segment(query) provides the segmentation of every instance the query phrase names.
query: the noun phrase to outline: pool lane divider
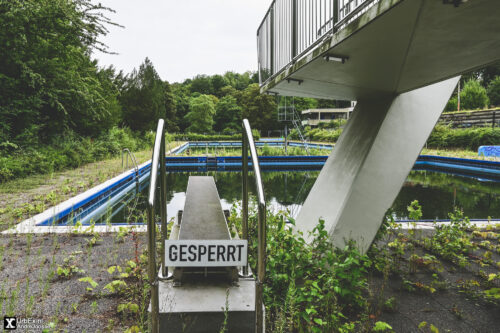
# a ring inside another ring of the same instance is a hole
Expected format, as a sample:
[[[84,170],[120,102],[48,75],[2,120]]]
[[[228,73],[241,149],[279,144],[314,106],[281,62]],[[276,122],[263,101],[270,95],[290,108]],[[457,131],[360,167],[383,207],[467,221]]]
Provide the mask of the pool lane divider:
[[[22,222],[10,229],[2,233],[6,233],[39,232],[68,232],[74,226],[67,226],[53,225],[55,221],[61,220],[74,212],[100,201],[104,204],[113,194],[117,194],[117,189],[127,187],[136,182],[136,174],[133,168],[91,189]],[[483,177],[487,180],[500,180],[500,162],[493,161],[475,160],[425,155],[420,155],[415,164],[415,168]],[[207,168],[219,171],[238,171],[241,167],[241,156],[220,156],[213,158],[202,156],[195,157],[191,156],[184,157],[172,156],[166,156],[167,170],[180,171],[198,171],[191,168]],[[285,168],[299,170],[303,168],[320,170],[329,156],[260,156],[262,170],[281,170]],[[142,180],[149,173],[151,160],[139,165],[138,175]],[[117,231],[121,225],[104,226],[96,225],[97,230]],[[185,145],[184,144],[167,153],[167,155],[171,154]]]

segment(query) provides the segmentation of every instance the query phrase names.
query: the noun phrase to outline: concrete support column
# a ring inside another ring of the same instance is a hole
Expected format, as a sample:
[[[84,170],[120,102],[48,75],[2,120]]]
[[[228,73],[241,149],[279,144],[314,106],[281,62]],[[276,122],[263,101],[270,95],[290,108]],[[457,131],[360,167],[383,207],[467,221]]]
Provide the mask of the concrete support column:
[[[310,192],[297,218],[296,225],[308,239],[308,234],[317,224],[319,219],[323,219],[334,245],[342,248],[348,239],[352,239],[356,241],[361,251],[365,252],[371,244],[382,222],[385,213],[392,204],[414,164],[422,148],[440,116],[459,79],[458,77],[398,95],[388,95],[359,100],[350,119]]]

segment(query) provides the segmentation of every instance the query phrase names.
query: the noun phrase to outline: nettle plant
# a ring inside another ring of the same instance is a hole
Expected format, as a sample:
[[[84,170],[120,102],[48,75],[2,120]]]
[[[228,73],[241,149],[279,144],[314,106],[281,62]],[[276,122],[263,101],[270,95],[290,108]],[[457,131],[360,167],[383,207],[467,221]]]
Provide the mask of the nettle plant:
[[[471,233],[468,230],[472,228],[468,217],[464,217],[462,210],[455,209],[455,212],[449,214],[450,219],[450,223],[438,225],[435,226],[435,232],[431,238],[424,239],[424,244],[428,249],[444,258],[449,260],[461,262],[464,260],[464,256],[477,248],[472,239]]]
[[[367,301],[363,295],[367,288],[367,273],[371,263],[367,256],[360,254],[352,242],[348,243],[342,250],[336,249],[330,241],[324,222],[321,219],[311,234],[313,241],[308,243],[303,239],[303,234],[293,231],[286,222],[287,217],[282,214],[274,215],[269,213],[267,219],[267,275],[264,285],[264,293],[267,316],[266,326],[272,330],[322,332],[353,332],[360,323],[349,320],[344,313],[352,313],[362,311],[367,307]],[[251,267],[255,272],[257,247],[256,242],[249,242],[249,260]],[[256,217],[254,213],[249,219],[249,239],[256,239]],[[231,219],[237,226],[239,219],[233,215]]]
[[[81,251],[74,251],[74,252],[70,254],[70,256],[64,259],[63,265],[58,265],[56,271],[57,275],[62,278],[70,278],[74,275],[78,273],[84,273],[84,270],[79,268],[76,264],[76,255],[80,254],[83,252]]]

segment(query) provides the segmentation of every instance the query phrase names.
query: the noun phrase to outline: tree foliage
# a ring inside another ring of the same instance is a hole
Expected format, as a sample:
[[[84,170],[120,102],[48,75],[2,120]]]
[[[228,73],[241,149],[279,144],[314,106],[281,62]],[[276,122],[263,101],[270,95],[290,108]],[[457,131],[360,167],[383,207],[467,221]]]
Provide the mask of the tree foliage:
[[[120,99],[123,109],[124,123],[132,129],[139,131],[147,131],[155,128],[158,119],[166,117],[166,108],[165,87],[163,82],[159,76],[150,60],[147,57],[144,62],[139,68],[139,70],[134,70],[130,75],[121,94]]]
[[[242,111],[241,107],[237,103],[236,97],[228,95],[221,98],[218,103],[216,107],[216,112],[214,120],[214,129],[219,132],[221,132],[225,130],[231,132],[239,132],[241,129],[241,115]]]
[[[106,46],[97,41],[98,37],[107,33],[105,24],[110,23],[104,14],[108,9],[99,5],[92,4],[90,0],[13,0],[0,2],[0,83],[0,141],[9,141],[32,144],[47,141],[68,129],[72,129],[83,135],[96,135],[106,127],[114,125],[118,117],[119,111],[116,101],[117,92],[111,81],[112,69],[101,70],[90,58],[90,54],[93,49],[106,50]]]
[[[476,80],[470,80],[465,83],[463,90],[460,93],[461,105],[461,109],[468,110],[484,108],[489,105],[489,99],[485,88]]]
[[[199,96],[191,98],[189,102],[189,113],[184,117],[189,121],[190,125],[187,129],[188,131],[198,133],[208,133],[212,131],[213,122],[213,118],[215,114],[215,104],[213,99],[208,95],[199,95]]]
[[[490,98],[490,102],[491,104],[496,106],[500,106],[500,76],[497,76],[489,83],[488,88],[488,97]]]
[[[253,128],[259,129],[265,133],[269,131],[280,127],[277,122],[277,107],[275,97],[268,95],[260,94],[260,90],[259,85],[255,83],[248,86],[249,87],[242,92],[241,102],[243,106],[243,117],[248,119]]]

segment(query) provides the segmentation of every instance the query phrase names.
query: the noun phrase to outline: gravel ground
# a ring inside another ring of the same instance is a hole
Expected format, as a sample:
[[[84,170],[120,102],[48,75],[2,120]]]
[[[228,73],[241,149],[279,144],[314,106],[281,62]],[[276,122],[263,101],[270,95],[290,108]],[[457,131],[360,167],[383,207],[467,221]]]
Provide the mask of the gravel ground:
[[[41,319],[47,326],[50,322],[53,327],[50,331],[76,332],[122,332],[133,323],[131,319],[123,318],[117,311],[118,304],[126,301],[126,295],[112,294],[103,287],[117,277],[117,273],[109,274],[108,267],[118,265],[125,268],[127,261],[135,259],[135,243],[130,233],[121,242],[112,234],[104,234],[96,245],[88,246],[91,235],[12,235],[0,236],[0,248],[2,252],[0,276],[1,292],[1,315],[13,315],[19,318],[32,318]],[[57,267],[68,267],[72,265],[83,271],[72,274],[67,278],[57,275]],[[91,292],[85,291],[89,283],[78,281],[83,277],[90,277],[99,285]],[[145,238],[143,234],[138,236],[138,245],[140,249],[145,247]],[[42,330],[26,330],[24,331],[36,332]],[[67,258],[71,259],[65,264]]]

